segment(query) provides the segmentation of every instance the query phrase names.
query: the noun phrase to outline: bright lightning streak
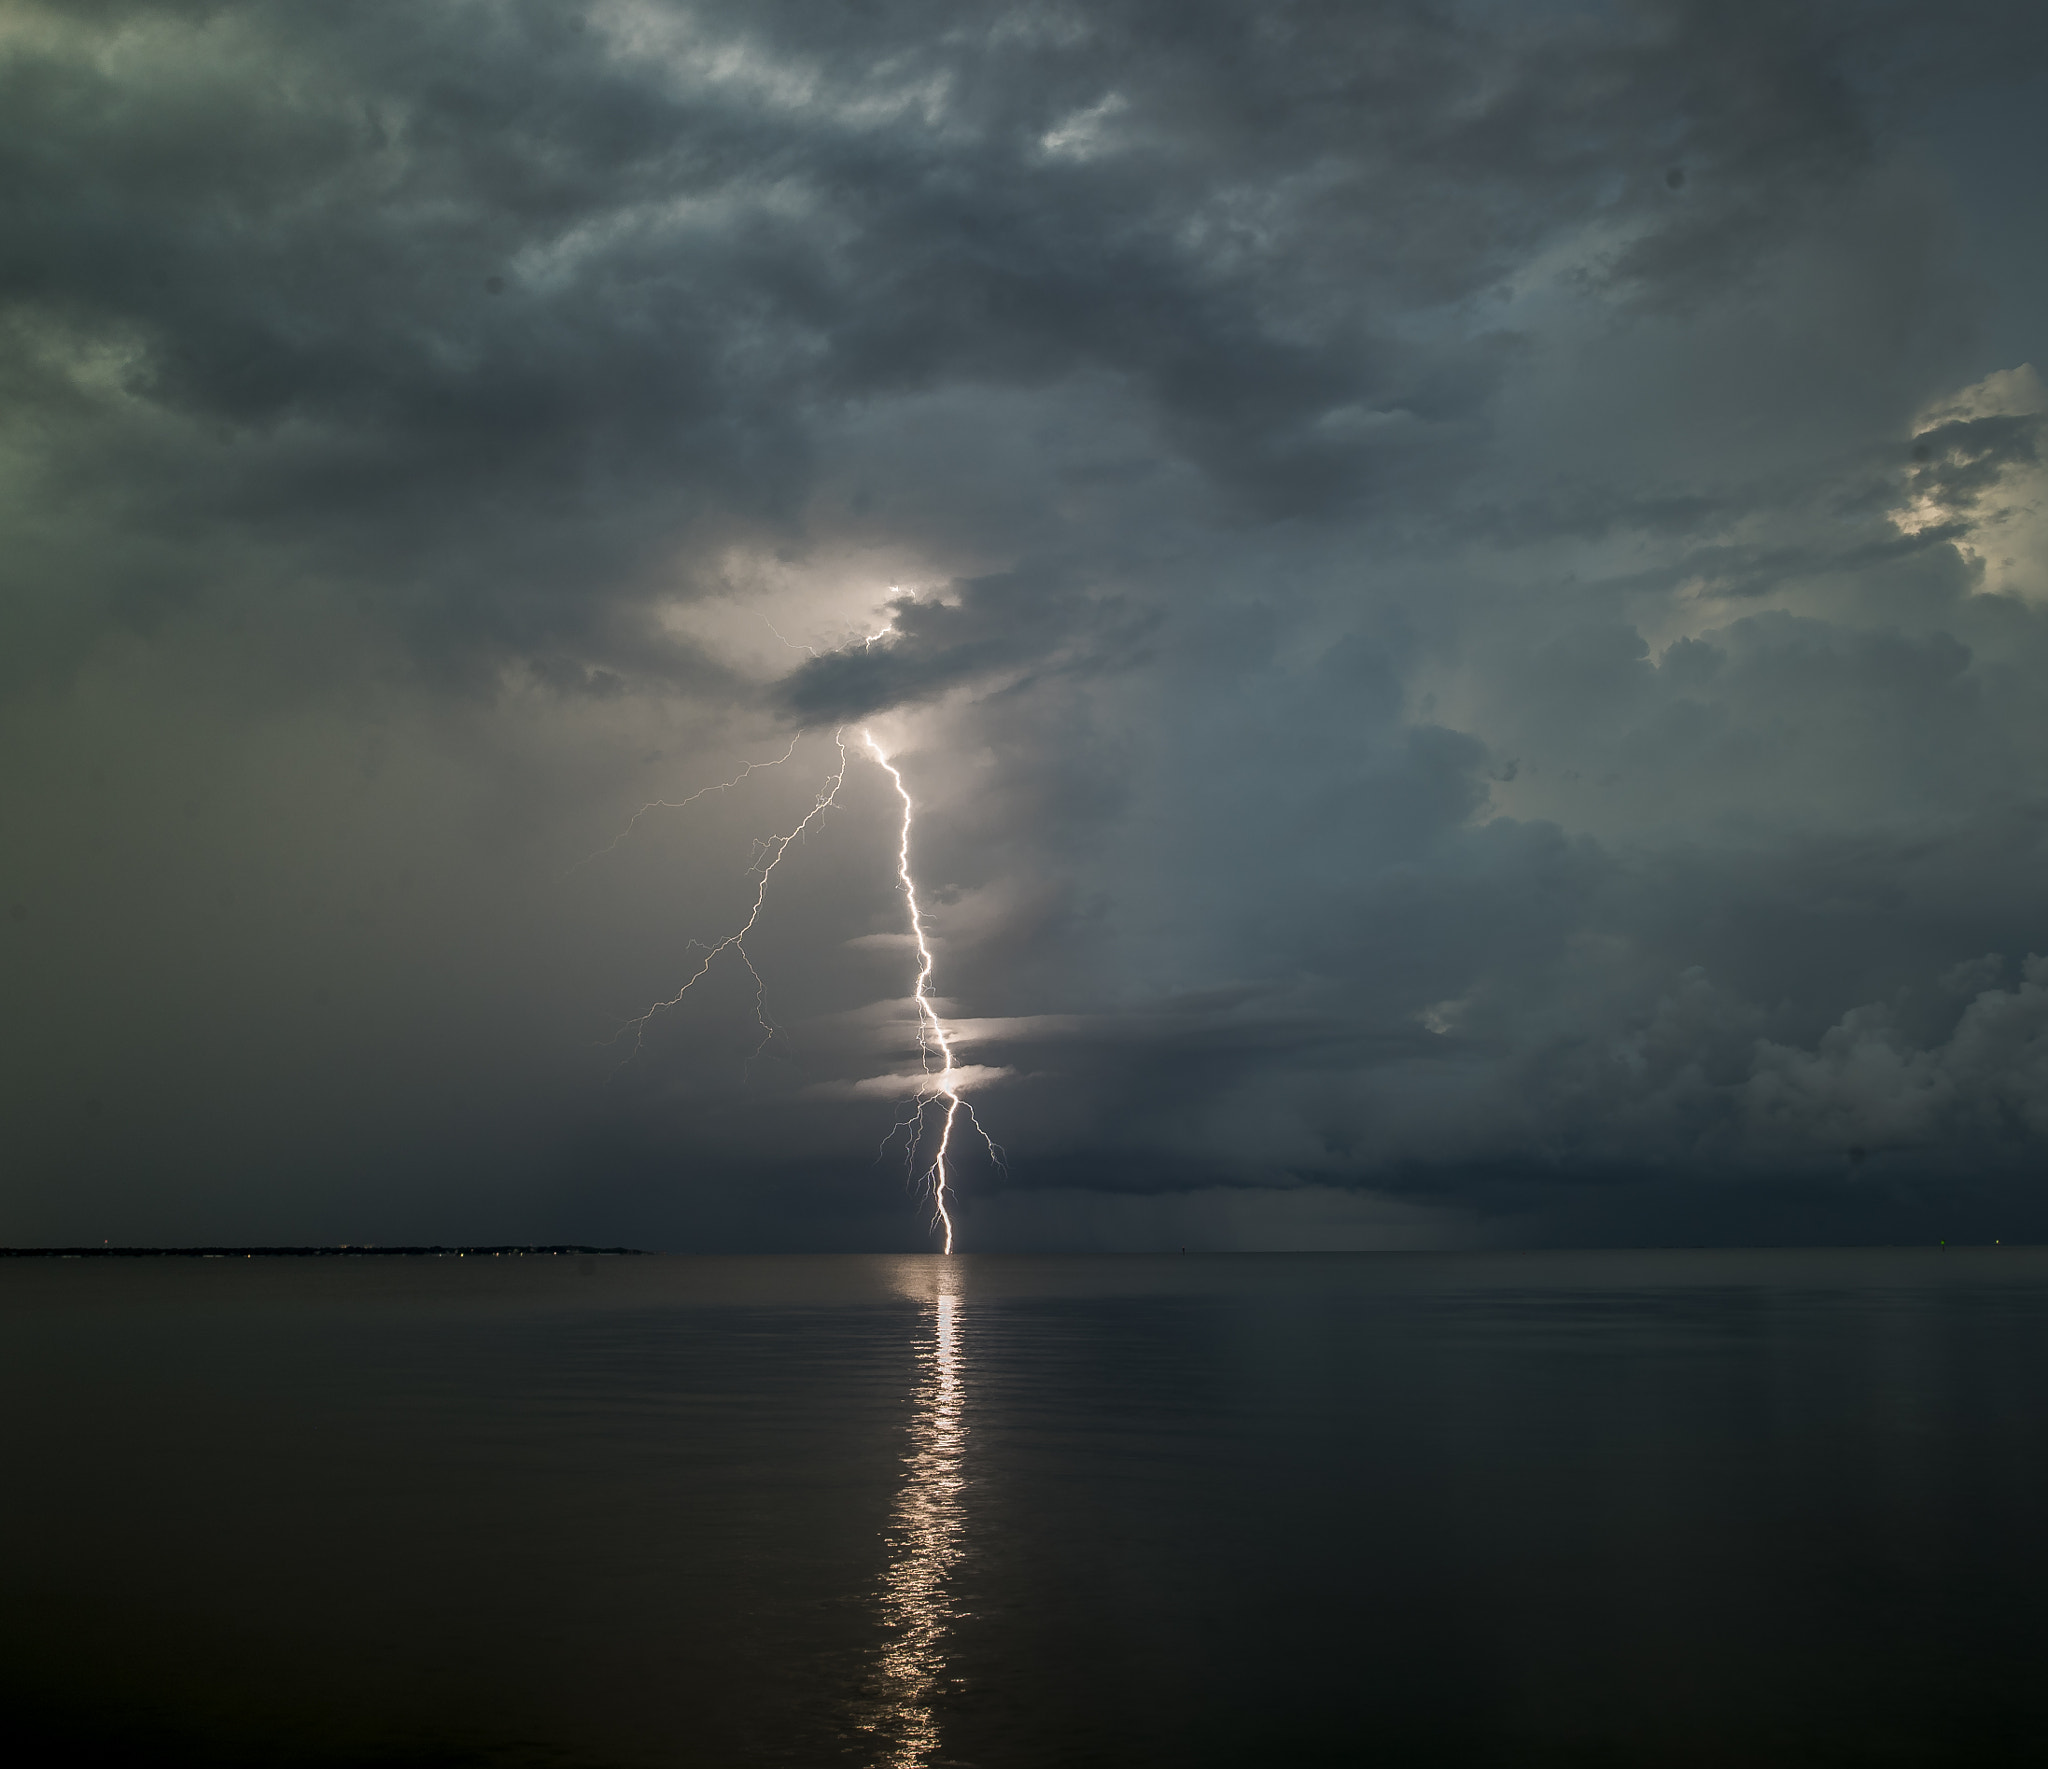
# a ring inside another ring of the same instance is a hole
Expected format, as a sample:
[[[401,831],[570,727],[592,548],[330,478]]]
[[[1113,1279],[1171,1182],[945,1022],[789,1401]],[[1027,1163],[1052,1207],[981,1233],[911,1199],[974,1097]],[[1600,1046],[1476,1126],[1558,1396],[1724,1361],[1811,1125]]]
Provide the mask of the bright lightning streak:
[[[870,730],[862,730],[863,743],[878,766],[889,775],[902,807],[896,867],[919,960],[912,993],[918,1016],[918,1041],[925,1084],[916,1090],[909,1117],[895,1125],[883,1140],[884,1151],[899,1133],[905,1136],[906,1160],[913,1173],[928,1183],[944,1254],[952,1254],[955,1235],[950,1167],[955,1131],[963,1115],[984,1144],[994,1166],[1007,1171],[1006,1158],[963,1095],[952,1038],[930,994],[936,958],[927,935],[910,859],[915,807],[906,783]],[[634,1053],[642,1048],[647,1027],[659,1015],[677,1006],[730,950],[753,977],[755,1014],[763,1035],[747,1065],[760,1055],[779,1030],[766,1012],[763,980],[745,944],[764,909],[773,872],[814,821],[835,804],[845,778],[848,756],[843,728],[833,735],[840,761],[804,817],[793,829],[758,845],[753,866],[757,892],[742,925],[714,945],[706,946],[701,963],[676,991],[618,1029],[613,1040],[632,1030]],[[654,801],[642,806],[607,847],[578,864],[587,864],[614,851],[632,834],[642,817],[657,809],[680,810],[709,795],[729,792],[756,770],[781,766],[794,757],[800,735],[779,758],[745,764],[732,779],[702,788],[680,801]],[[943,1102],[937,1139],[930,1163],[917,1173],[928,1109]],[[762,615],[770,632],[784,645],[817,657],[816,649],[790,640]],[[862,638],[864,652],[894,636],[887,626]]]
[[[930,983],[936,960],[926,935],[909,857],[914,806],[902,776],[869,731],[863,730],[863,739],[875,761],[891,778],[903,806],[898,855],[898,875],[903,888],[919,962],[912,995],[919,1013],[919,1043],[922,1062],[931,1083],[917,1094],[913,1116],[895,1128],[908,1132],[909,1159],[915,1163],[925,1107],[943,1099],[945,1104],[936,1150],[925,1175],[931,1184],[936,1218],[943,1231],[943,1253],[953,1252],[954,1224],[949,1207],[948,1159],[956,1121],[963,1110],[999,1168],[1004,1164],[1003,1152],[983,1128],[953,1079],[957,1068],[951,1038],[930,997]],[[930,1058],[935,1050],[941,1062],[934,1074]]]
[[[842,733],[834,733],[840,762],[804,818],[788,833],[772,838],[762,846],[757,864],[757,892],[752,906],[742,926],[708,949],[701,964],[672,997],[655,1003],[642,1015],[620,1028],[619,1037],[630,1027],[634,1032],[634,1051],[639,1051],[646,1027],[655,1016],[678,1005],[726,951],[735,951],[754,979],[756,1016],[764,1037],[753,1055],[758,1056],[775,1034],[776,1028],[766,1015],[762,997],[763,983],[743,943],[763,911],[770,878],[792,845],[800,840],[814,821],[835,803],[846,772],[847,752]]]

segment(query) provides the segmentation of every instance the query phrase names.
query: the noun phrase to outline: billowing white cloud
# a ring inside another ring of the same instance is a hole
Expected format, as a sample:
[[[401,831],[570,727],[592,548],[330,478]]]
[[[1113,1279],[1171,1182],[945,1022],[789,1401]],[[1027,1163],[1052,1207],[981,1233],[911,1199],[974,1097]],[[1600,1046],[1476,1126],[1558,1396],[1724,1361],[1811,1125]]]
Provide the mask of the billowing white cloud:
[[[1892,518],[1906,535],[1939,530],[1971,568],[1982,593],[2048,599],[2048,466],[2040,449],[2048,393],[2031,363],[1993,374],[1928,408],[1917,420],[1910,499]]]

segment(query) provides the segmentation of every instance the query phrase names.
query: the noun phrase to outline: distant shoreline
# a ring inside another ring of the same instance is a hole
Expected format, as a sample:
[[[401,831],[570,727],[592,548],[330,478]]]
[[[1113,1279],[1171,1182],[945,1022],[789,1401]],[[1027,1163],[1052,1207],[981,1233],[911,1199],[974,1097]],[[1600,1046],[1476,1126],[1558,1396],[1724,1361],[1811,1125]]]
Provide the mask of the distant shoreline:
[[[103,1258],[179,1258],[278,1257],[309,1258],[494,1256],[499,1257],[577,1255],[643,1256],[646,1249],[576,1245],[389,1246],[344,1244],[329,1246],[273,1246],[137,1247],[129,1246],[0,1248],[0,1259]]]

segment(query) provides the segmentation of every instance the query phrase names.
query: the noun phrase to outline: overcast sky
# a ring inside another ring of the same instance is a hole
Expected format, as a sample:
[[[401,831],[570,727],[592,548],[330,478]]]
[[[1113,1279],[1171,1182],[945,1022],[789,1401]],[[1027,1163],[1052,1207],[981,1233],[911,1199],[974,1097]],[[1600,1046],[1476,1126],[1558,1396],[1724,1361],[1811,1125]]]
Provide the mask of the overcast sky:
[[[921,1248],[927,1212],[884,1140],[917,1061],[893,789],[856,745],[838,798],[776,868],[750,948],[775,1036],[757,1055],[753,977],[724,959],[681,1004],[618,1036],[746,918],[763,844],[793,829],[839,766],[834,731],[874,731],[910,787],[941,1002],[1011,1168],[959,1167],[962,1247],[1336,1247],[2048,1235],[2048,400],[2048,13],[2028,3],[1209,4],[358,0],[357,4],[0,4],[0,1119],[0,1241],[601,1240],[671,1248]]]

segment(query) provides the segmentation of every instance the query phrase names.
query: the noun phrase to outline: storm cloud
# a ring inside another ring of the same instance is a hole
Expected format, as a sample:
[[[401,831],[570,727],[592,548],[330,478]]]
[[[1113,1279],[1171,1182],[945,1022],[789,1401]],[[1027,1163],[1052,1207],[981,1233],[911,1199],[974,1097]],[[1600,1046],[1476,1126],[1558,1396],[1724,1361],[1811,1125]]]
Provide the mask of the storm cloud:
[[[1312,1244],[2048,1232],[2036,1175],[2048,1146],[2048,476],[2032,259],[2048,30],[2022,5],[1228,5],[124,4],[14,5],[0,21],[0,640],[11,1143],[0,1239],[609,1238],[672,1246],[921,1246],[921,1204],[879,1144],[916,1057],[891,788],[857,738],[870,729],[912,786],[943,1001],[1009,1164],[963,1173],[963,1245]],[[841,796],[787,855],[751,943],[760,980],[726,971],[628,1034],[747,913],[761,849],[811,808],[845,757]]]

